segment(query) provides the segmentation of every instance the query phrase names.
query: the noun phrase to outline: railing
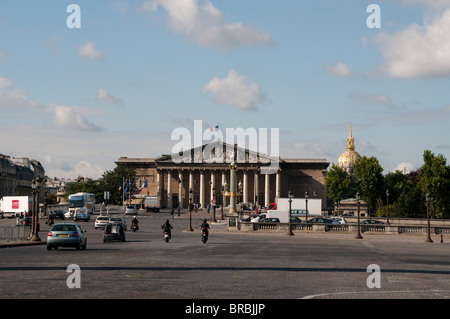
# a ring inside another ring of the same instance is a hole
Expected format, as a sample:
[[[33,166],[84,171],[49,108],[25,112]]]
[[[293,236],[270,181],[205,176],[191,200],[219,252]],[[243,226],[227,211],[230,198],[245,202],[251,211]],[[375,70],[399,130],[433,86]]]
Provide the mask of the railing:
[[[26,240],[29,238],[31,230],[31,226],[20,226],[17,225],[13,226],[6,226],[0,227],[0,241],[9,241]]]
[[[394,225],[378,224],[374,225],[362,224],[360,228],[361,233],[395,234],[416,235],[427,234],[427,226],[423,226],[413,225],[409,226],[405,225]],[[292,223],[290,228],[294,231],[317,232],[328,232],[351,233],[356,233],[357,229],[357,224],[323,224],[301,223]],[[273,223],[263,222],[259,223],[245,222],[239,222],[237,226],[238,230],[257,231],[287,231],[289,227],[287,223]],[[450,227],[446,226],[438,227],[434,226],[430,228],[431,234],[439,235],[440,234],[450,234]]]

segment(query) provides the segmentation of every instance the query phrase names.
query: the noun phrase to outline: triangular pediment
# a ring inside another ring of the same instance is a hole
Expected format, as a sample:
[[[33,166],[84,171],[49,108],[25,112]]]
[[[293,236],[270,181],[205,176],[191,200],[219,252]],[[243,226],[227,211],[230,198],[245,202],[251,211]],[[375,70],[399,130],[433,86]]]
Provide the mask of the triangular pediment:
[[[238,144],[232,145],[219,140],[210,143],[175,153],[163,155],[155,159],[157,162],[164,163],[233,163],[231,162],[240,163],[244,163],[267,164],[275,161],[279,162],[282,160],[277,156],[271,156],[241,147]]]

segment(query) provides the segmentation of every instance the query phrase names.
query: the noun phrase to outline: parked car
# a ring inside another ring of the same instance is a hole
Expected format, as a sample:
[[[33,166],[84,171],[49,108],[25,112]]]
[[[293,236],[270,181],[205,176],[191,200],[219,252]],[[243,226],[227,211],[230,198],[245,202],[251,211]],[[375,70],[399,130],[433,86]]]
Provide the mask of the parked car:
[[[334,220],[329,218],[320,217],[316,217],[307,221],[307,223],[312,223],[329,224],[338,224],[338,222]]]
[[[280,222],[279,218],[272,218],[274,217],[270,218],[270,217],[268,218],[260,219],[259,222],[267,222],[278,223]]]
[[[347,224],[347,222],[344,217],[339,217],[341,216],[336,217],[334,216],[329,218],[335,221],[339,224]]]
[[[123,219],[125,218],[119,217],[111,217],[109,220],[110,223],[114,223],[114,222],[122,224],[125,231],[127,230],[127,224],[125,220]]]
[[[108,222],[105,228],[104,233],[103,242],[109,242],[115,240],[121,241],[124,242],[125,240],[125,231],[122,223],[116,222]]]
[[[291,217],[291,223],[301,223],[301,219],[297,217]]]
[[[109,222],[109,217],[105,216],[99,216],[96,218],[95,225],[95,229],[100,228],[105,228],[107,223]]]
[[[135,205],[130,205],[128,206],[127,206],[125,211],[125,215],[137,215],[138,213]]]
[[[22,225],[25,226],[32,226],[32,218],[31,216],[27,216],[23,218]],[[37,231],[40,231],[40,223],[38,219]]]
[[[372,224],[377,224],[381,225],[385,223],[384,222],[377,220],[371,219],[367,219],[369,220],[365,220],[360,223],[363,224],[369,224],[374,225]]]
[[[56,249],[59,247],[74,247],[78,250],[82,249],[85,250],[87,246],[87,239],[85,235],[85,231],[78,224],[72,223],[58,223],[53,226],[47,235],[47,250]]]

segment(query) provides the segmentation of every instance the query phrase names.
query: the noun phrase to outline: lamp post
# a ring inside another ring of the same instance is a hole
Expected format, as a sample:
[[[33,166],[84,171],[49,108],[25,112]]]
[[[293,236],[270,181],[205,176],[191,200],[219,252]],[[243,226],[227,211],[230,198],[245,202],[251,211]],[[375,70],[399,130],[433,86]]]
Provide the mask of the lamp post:
[[[215,185],[213,185],[212,190],[213,196],[212,196],[214,201],[213,208],[213,221],[216,222],[217,222],[216,217],[216,203],[215,198],[216,190]]]
[[[32,182],[33,194],[33,199],[34,204],[33,204],[32,225],[32,232],[31,241],[41,241],[41,240],[38,234],[39,216],[39,196],[41,184],[43,180],[42,178],[38,176],[38,177],[34,178]]]
[[[360,196],[358,192],[356,193],[357,207],[357,233],[355,237],[355,239],[363,239],[360,232]]]
[[[294,235],[292,231],[291,224],[291,206],[293,194],[291,190],[290,189],[288,193],[289,203],[289,218],[288,225],[289,223],[288,234],[289,236],[293,236]]]
[[[430,236],[430,223],[429,208],[430,196],[428,192],[425,197],[426,201],[427,213],[427,237],[425,241],[425,242],[429,242],[432,243],[433,241]]]
[[[237,166],[235,162],[233,161],[230,165],[230,203],[229,214],[233,214],[233,215],[237,213],[236,207],[237,191],[237,179],[236,172]]]
[[[228,190],[228,184],[226,181],[222,186],[221,191],[222,189],[222,198],[221,215],[221,219],[224,220],[224,210],[223,212],[225,200],[225,195]]]
[[[306,190],[305,195],[305,207],[306,205],[305,210],[305,222],[308,222],[308,200],[309,194]]]
[[[191,231],[193,231],[192,224],[192,212],[193,206],[192,202],[193,196],[193,190],[191,187],[189,190],[189,228],[186,230]]]
[[[386,190],[387,206],[387,219],[386,224],[389,225],[390,225],[389,218],[389,197],[390,193],[389,195],[389,190]]]

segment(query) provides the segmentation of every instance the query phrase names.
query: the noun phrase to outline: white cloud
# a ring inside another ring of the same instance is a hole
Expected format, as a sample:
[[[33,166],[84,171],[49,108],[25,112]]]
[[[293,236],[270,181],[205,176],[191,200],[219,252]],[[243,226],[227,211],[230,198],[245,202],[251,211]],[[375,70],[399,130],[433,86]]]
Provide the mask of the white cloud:
[[[108,93],[105,89],[101,88],[99,89],[98,89],[96,93],[97,97],[97,100],[102,103],[117,104],[121,104],[123,103],[121,99],[114,96]]]
[[[84,44],[80,46],[77,47],[77,52],[79,57],[94,59],[98,59],[103,57],[106,55],[105,54],[97,50],[94,43],[90,41],[89,41]]]
[[[26,108],[30,108],[39,106],[39,104],[29,99],[26,94],[24,90],[12,86],[12,82],[6,78],[0,77],[0,108],[6,108],[13,109],[22,108],[20,109]]]
[[[61,105],[56,105],[51,107],[53,110],[53,116],[52,121],[55,126],[67,129],[81,130],[86,131],[99,131],[104,129],[88,121],[80,112],[76,107]]]
[[[422,26],[415,24],[411,25],[405,29],[392,34],[382,32],[376,36],[376,44],[385,61],[383,68],[384,73],[391,77],[402,78],[416,78],[425,77],[450,76],[450,40],[450,9],[447,9],[441,14]]]
[[[246,84],[243,77],[239,76],[237,72],[233,70],[230,70],[226,78],[222,79],[215,77],[207,84],[203,87],[202,91],[204,94],[211,93],[215,95],[214,102],[218,104],[225,104],[234,105],[243,110],[256,110],[256,104],[264,100],[264,96],[260,92],[258,85],[255,83]]]
[[[331,74],[336,76],[343,77],[349,77],[352,73],[348,65],[342,62],[338,62],[335,66],[331,66],[327,64],[324,64],[325,69]]]
[[[407,174],[408,173],[415,170],[415,165],[409,162],[401,162],[394,168],[394,172],[398,170],[402,172]]]
[[[174,32],[184,35],[191,40],[203,46],[219,49],[232,49],[244,46],[254,46],[271,44],[271,37],[267,32],[263,32],[251,26],[244,26],[241,22],[233,23],[227,23],[224,19],[222,13],[208,0],[203,1],[203,5],[199,5],[197,0],[150,0],[143,3],[142,7],[146,12],[154,13],[160,7],[164,8],[168,13],[167,20],[168,25]]]

